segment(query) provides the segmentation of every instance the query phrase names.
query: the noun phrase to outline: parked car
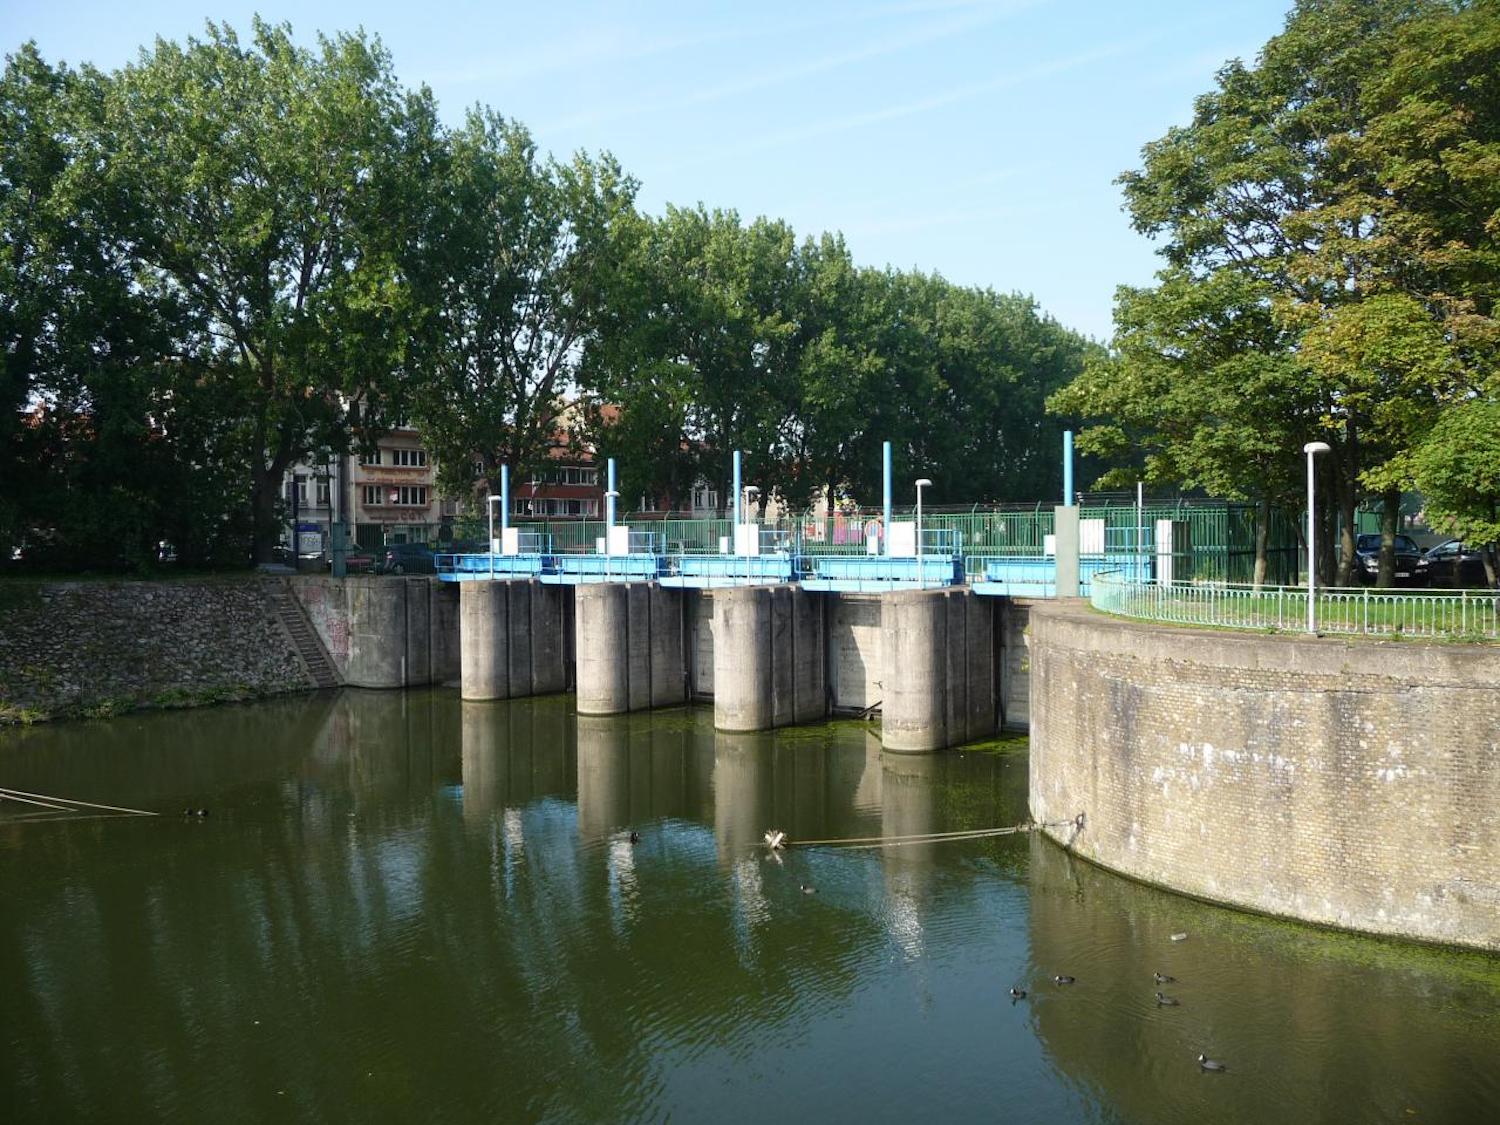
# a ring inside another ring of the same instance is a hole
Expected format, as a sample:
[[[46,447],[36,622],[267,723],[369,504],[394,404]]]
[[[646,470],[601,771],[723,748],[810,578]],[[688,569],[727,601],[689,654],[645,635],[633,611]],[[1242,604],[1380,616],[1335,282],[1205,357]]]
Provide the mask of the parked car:
[[[435,573],[434,555],[430,547],[420,543],[406,543],[404,544],[390,544],[379,551],[376,569],[377,573],[400,575],[410,573]]]
[[[1394,537],[1395,555],[1395,584],[1400,585],[1416,586],[1429,584],[1430,564],[1417,544],[1410,536],[1398,534]],[[1356,572],[1359,579],[1367,583],[1374,583],[1378,577],[1380,547],[1382,536],[1377,533],[1358,534],[1356,541]]]
[[[370,573],[376,571],[377,557],[375,552],[361,547],[351,546],[344,551],[345,568],[347,573]],[[324,569],[332,570],[331,552],[324,560]]]
[[[1456,539],[1450,539],[1428,550],[1424,556],[1428,564],[1429,579],[1432,585],[1447,588],[1472,587],[1487,587],[1489,583],[1485,570],[1483,556],[1480,548],[1465,544]]]

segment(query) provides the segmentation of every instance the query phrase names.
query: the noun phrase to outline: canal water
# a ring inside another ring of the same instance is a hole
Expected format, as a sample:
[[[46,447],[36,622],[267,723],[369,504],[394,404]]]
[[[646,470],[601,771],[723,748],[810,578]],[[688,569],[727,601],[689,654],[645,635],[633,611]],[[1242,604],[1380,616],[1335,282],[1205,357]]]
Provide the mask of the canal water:
[[[0,787],[163,813],[98,817],[0,801],[0,1118],[10,1121],[559,1120],[1326,1122],[1500,1121],[1500,959],[1343,936],[1214,908],[1121,880],[1029,835],[876,848],[805,847],[771,858],[760,837],[773,826],[800,840],[887,837],[1013,824],[1026,818],[1025,742],[924,757],[882,756],[872,729],[848,722],[755,737],[718,735],[701,708],[604,720],[574,716],[569,699],[463,704],[451,693],[345,693],[0,733]],[[1227,1062],[1226,1074],[1201,1072],[1200,1051]],[[1181,1003],[1159,1008],[1157,987]]]

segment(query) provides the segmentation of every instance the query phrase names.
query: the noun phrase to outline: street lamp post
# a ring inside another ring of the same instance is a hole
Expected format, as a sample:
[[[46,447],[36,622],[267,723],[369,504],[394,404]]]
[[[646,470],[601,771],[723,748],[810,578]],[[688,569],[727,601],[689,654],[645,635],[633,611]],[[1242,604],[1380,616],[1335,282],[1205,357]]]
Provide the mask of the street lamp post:
[[[494,505],[502,499],[499,495],[490,494],[486,496],[488,518],[489,540],[488,550],[491,555],[496,554],[494,530],[495,510]]]
[[[932,485],[932,481],[927,478],[921,478],[915,481],[916,497],[916,513],[915,542],[917,562],[917,575],[919,588],[924,588],[922,530],[922,511],[923,489]]]
[[[495,570],[495,559],[496,549],[494,532],[495,504],[501,501],[502,497],[494,494],[487,494],[486,500],[489,536],[488,548],[490,577],[493,581]]]
[[[743,509],[746,522],[753,522],[750,515],[751,498],[759,493],[758,485],[745,485],[743,489]],[[746,582],[747,586],[751,584],[751,565],[749,552],[746,553]],[[740,534],[737,528],[736,534]]]
[[[1307,612],[1307,632],[1316,633],[1316,613],[1315,592],[1316,588],[1315,489],[1314,484],[1315,456],[1329,452],[1331,448],[1327,442],[1314,441],[1304,444],[1303,451],[1306,456],[1307,498],[1307,543],[1308,549]]]
[[[613,515],[616,501],[620,494],[617,490],[611,489],[604,492],[610,520],[607,524],[605,542],[606,568],[606,582],[612,581],[612,559],[613,547],[612,543],[613,523]]]

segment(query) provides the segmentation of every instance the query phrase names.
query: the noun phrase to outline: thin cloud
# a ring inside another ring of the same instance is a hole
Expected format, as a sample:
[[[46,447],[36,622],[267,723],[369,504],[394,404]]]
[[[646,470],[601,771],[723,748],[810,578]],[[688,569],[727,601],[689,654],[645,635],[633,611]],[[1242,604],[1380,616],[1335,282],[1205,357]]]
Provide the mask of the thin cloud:
[[[908,6],[913,12],[960,10],[969,14],[921,29],[901,31],[872,40],[851,49],[832,53],[789,67],[757,73],[684,95],[663,97],[644,102],[596,111],[549,123],[547,128],[561,130],[595,126],[604,122],[708,103],[811,77],[857,63],[904,51],[986,27],[1047,0],[1008,0],[1000,4],[950,3],[935,5]]]
[[[918,0],[854,11],[828,12],[800,20],[780,23],[767,20],[676,35],[644,36],[630,28],[616,25],[575,34],[553,43],[525,47],[501,61],[437,72],[428,79],[454,85],[530,80],[550,73],[593,67],[678,52],[801,33],[831,26],[845,26],[897,16],[959,11],[1004,13],[1051,0]]]
[[[796,142],[839,133],[929,112],[993,92],[1022,85],[1097,62],[1135,52],[1161,38],[1164,32],[1157,32],[1124,42],[1079,53],[984,81],[967,84],[880,109],[830,118],[793,129],[767,134],[743,143],[697,154],[676,163],[673,167],[689,167],[722,159],[746,156]]]

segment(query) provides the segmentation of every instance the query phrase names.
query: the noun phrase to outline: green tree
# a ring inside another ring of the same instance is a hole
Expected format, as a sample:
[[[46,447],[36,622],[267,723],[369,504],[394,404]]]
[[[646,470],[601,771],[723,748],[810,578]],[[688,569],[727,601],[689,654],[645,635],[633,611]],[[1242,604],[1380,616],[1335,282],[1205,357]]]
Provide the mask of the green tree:
[[[1456,16],[1457,5],[1440,0],[1302,0],[1252,66],[1233,61],[1219,72],[1216,90],[1197,99],[1192,122],[1145,147],[1143,168],[1121,177],[1135,228],[1163,241],[1162,301],[1153,302],[1163,351],[1144,358],[1132,320],[1143,296],[1126,293],[1116,316],[1125,345],[1118,348],[1121,371],[1142,363],[1170,367],[1199,386],[1207,374],[1205,349],[1183,343],[1185,335],[1227,339],[1273,381],[1241,380],[1258,398],[1237,407],[1238,391],[1201,396],[1198,417],[1174,418],[1174,429],[1242,436],[1247,461],[1264,479],[1240,484],[1249,495],[1283,495],[1286,472],[1253,455],[1260,437],[1245,425],[1219,426],[1222,417],[1275,419],[1285,439],[1304,432],[1334,446],[1324,468],[1335,497],[1340,529],[1337,582],[1351,580],[1355,506],[1370,493],[1386,501],[1388,531],[1394,531],[1402,458],[1453,386],[1453,368],[1434,292],[1423,284],[1400,237],[1400,193],[1389,151],[1374,143],[1393,100],[1380,86],[1417,35]],[[1264,330],[1244,334],[1218,318],[1196,324],[1194,310],[1241,285],[1252,287],[1257,325],[1273,314]],[[1102,416],[1109,404],[1096,378],[1094,395],[1060,400],[1083,413]],[[1380,573],[1390,577],[1393,536],[1388,535]],[[1205,286],[1203,299],[1178,300],[1193,286]],[[1206,349],[1215,365],[1226,359],[1216,344]],[[1154,472],[1173,468],[1159,459]],[[1173,326],[1174,307],[1185,317]]]
[[[1050,399],[1054,411],[1095,421],[1080,435],[1079,449],[1118,466],[1100,480],[1107,487],[1128,487],[1137,479],[1203,489],[1211,495],[1256,503],[1258,516],[1254,581],[1258,585],[1266,579],[1269,515],[1273,506],[1296,505],[1301,480],[1299,459],[1288,455],[1310,437],[1316,398],[1287,333],[1271,312],[1269,286],[1233,271],[1218,271],[1200,280],[1181,268],[1163,271],[1155,288],[1122,288],[1117,295],[1115,349],[1088,361],[1081,376]]]
[[[599,437],[602,448],[617,450],[632,462],[673,447],[681,452],[630,488],[680,499],[682,482],[700,477],[715,482],[722,507],[730,503],[729,459],[735,448],[749,452],[745,483],[760,486],[762,506],[773,492],[786,493],[792,479],[785,452],[792,443],[798,275],[794,263],[795,241],[789,226],[762,218],[743,226],[735,213],[670,207],[642,233],[633,262],[640,274],[626,284],[633,297],[615,311],[619,333],[591,367],[589,382],[602,401],[618,404],[623,419],[636,412],[681,424],[680,431],[650,436],[648,428],[635,423]]]
[[[414,417],[438,457],[444,483],[457,492],[471,487],[477,462],[488,477],[503,462],[522,475],[540,468],[559,430],[572,424],[562,413],[564,392],[576,389],[587,352],[608,327],[607,293],[628,255],[635,228],[633,201],[636,185],[608,155],[595,160],[580,153],[567,163],[542,158],[525,127],[476,109],[448,139],[428,191],[429,213],[408,253],[407,266],[424,318],[413,342],[411,399]]]
[[[381,432],[399,407],[407,295],[395,260],[416,178],[437,126],[429,94],[407,94],[396,84],[385,50],[360,35],[320,38],[316,53],[296,46],[289,28],[256,21],[249,45],[226,26],[209,24],[206,38],[180,45],[161,40],[108,83],[93,160],[78,162],[79,191],[94,191],[97,167],[119,253],[129,256],[143,292],[178,303],[187,319],[174,350],[189,360],[193,382],[216,396],[230,427],[209,426],[231,444],[246,475],[255,558],[265,562],[280,531],[275,517],[285,469],[314,449],[344,450]]]
[[[1489,586],[1494,587],[1500,574],[1495,550],[1500,542],[1500,402],[1475,399],[1449,408],[1412,456],[1413,478],[1426,499],[1429,521],[1471,544],[1481,545]]]

